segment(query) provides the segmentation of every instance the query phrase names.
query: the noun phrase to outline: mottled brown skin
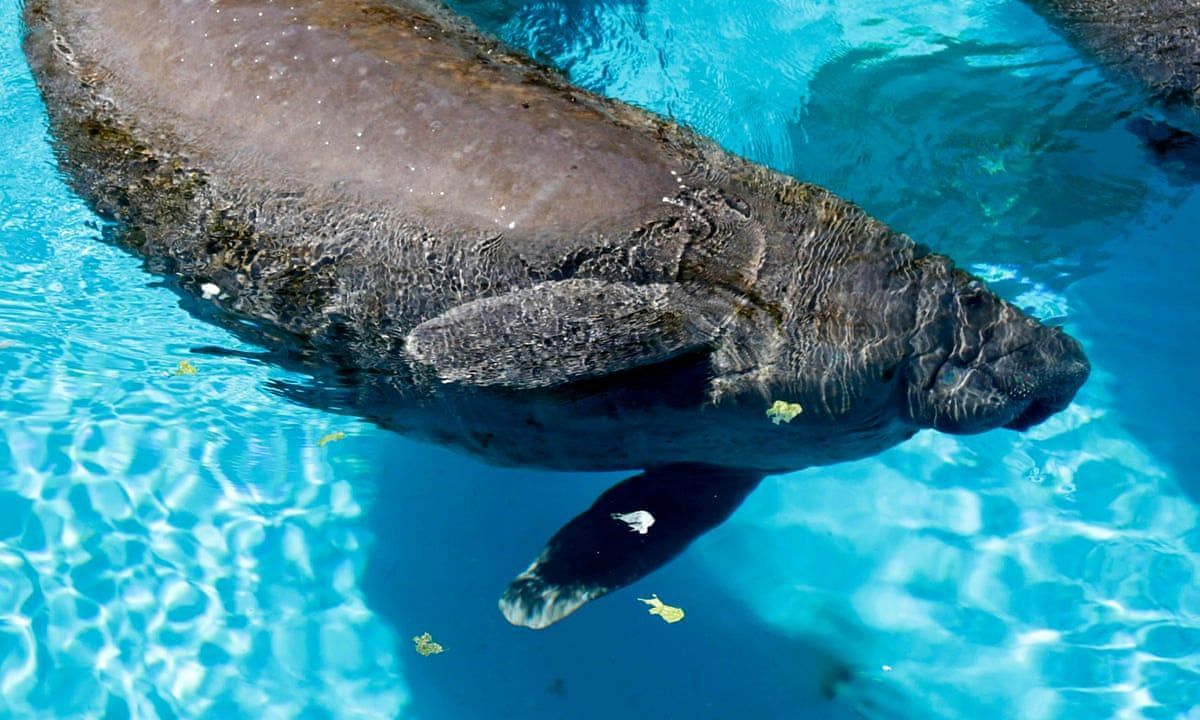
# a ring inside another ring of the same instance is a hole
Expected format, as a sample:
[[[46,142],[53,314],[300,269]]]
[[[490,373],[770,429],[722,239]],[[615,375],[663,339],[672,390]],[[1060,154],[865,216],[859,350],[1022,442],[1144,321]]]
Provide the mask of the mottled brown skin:
[[[349,382],[317,384],[305,401],[371,417],[390,428],[472,451],[493,462],[577,470],[647,469],[613,489],[561,531],[501,602],[510,621],[540,627],[656,568],[731,512],[762,475],[871,455],[929,427],[955,433],[1030,426],[1067,405],[1089,368],[1076,341],[1023,315],[966,274],[829,193],[729,155],[683,127],[569,86],[552,73],[496,45],[441,9],[372,0],[28,0],[26,50],[47,104],[63,167],[76,188],[100,213],[117,221],[123,243],[179,279],[198,301],[253,324],[316,366],[337,366]],[[609,505],[618,512],[647,508],[658,518],[653,533],[632,536],[610,520]],[[772,424],[765,413],[775,399],[802,405],[804,412],[789,423]]]

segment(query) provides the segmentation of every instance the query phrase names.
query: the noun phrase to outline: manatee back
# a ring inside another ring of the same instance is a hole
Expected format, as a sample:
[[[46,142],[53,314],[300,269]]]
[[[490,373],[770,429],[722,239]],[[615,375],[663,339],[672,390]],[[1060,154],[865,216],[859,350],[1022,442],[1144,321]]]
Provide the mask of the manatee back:
[[[689,132],[641,111],[568,87],[551,72],[502,49],[443,14],[384,2],[228,0],[209,2],[30,0],[26,6],[26,51],[44,95],[67,176],[93,207],[125,228],[124,238],[157,269],[178,274],[195,287],[217,285],[219,306],[346,354],[359,366],[392,368],[401,361],[398,344],[413,326],[455,305],[551,279],[581,275],[656,282],[671,276],[681,236],[653,226],[676,210],[662,201],[710,148]]]
[[[333,188],[422,217],[440,217],[457,225],[504,231],[577,228],[596,221],[637,214],[673,187],[672,166],[649,133],[631,133],[611,116],[606,103],[562,85],[548,72],[455,25],[451,19],[397,3],[241,0],[161,2],[157,0],[30,0],[25,13],[33,30],[53,35],[47,45],[67,54],[77,69],[102,85],[105,98],[121,113],[171,131],[184,143],[207,154],[205,162],[213,171],[259,175],[266,182]],[[40,55],[33,53],[34,71],[41,71]]]

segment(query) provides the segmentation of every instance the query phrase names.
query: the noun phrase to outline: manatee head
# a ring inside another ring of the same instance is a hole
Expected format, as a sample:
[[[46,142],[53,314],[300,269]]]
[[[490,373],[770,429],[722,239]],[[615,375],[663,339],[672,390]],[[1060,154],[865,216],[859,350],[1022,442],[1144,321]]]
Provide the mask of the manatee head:
[[[925,277],[918,304],[922,310],[912,338],[914,353],[904,372],[906,414],[918,425],[952,433],[976,433],[1000,426],[1023,431],[1067,407],[1089,374],[1090,366],[1079,343],[1057,327],[1044,325],[994,294],[979,280],[941,260]]]
[[[1027,429],[1067,406],[1091,370],[1079,343],[1057,328],[1044,325],[990,291],[982,281],[961,270],[946,257],[934,253],[872,219],[853,206],[826,195],[809,193],[801,210],[785,215],[764,244],[766,261],[759,263],[755,289],[761,306],[776,309],[775,326],[763,357],[750,363],[744,352],[718,355],[718,373],[731,378],[753,375],[760,393],[757,403],[779,401],[800,403],[805,412],[790,425],[843,432],[861,438],[864,453],[922,427],[963,435],[998,428]],[[737,348],[756,347],[755,343],[742,341]],[[746,374],[745,366],[767,369]]]

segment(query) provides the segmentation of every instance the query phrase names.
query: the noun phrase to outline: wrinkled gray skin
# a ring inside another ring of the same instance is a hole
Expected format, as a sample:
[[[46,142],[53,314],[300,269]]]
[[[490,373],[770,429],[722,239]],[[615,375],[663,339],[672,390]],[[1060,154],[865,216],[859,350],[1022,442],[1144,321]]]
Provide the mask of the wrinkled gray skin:
[[[1073,42],[1114,70],[1138,82],[1165,108],[1176,113],[1174,117],[1192,132],[1200,132],[1200,0],[1026,0],[1030,5],[1045,16]]]
[[[988,291],[983,284],[829,193],[729,155],[693,133],[645,112],[589,94],[479,35],[443,10],[370,0],[28,0],[26,49],[48,107],[63,166],[78,192],[124,230],[122,241],[198,295],[207,284],[220,294],[202,301],[285,338],[310,361],[358,371],[329,407],[367,415],[397,430],[468,450],[496,463],[576,470],[643,469],[562,530],[501,602],[510,621],[539,628],[652,570],[730,513],[763,474],[869,456],[929,427],[959,434],[1031,426],[1066,406],[1089,372],[1080,345],[1057,329],[1044,327]],[[621,513],[653,507],[656,527],[642,536],[609,519],[606,502]],[[804,412],[789,423],[770,423],[765,411],[777,400],[801,404]],[[621,543],[634,542],[597,567],[582,568]]]

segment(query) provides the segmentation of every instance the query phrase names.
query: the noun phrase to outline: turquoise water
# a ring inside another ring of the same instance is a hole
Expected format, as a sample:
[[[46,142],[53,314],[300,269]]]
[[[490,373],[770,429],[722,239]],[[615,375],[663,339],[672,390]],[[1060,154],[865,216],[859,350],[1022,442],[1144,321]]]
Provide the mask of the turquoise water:
[[[499,470],[277,397],[272,383],[297,377],[241,357],[192,352],[201,347],[256,350],[186,312],[167,282],[101,239],[102,225],[57,177],[39,100],[20,53],[17,1],[0,3],[0,717],[219,718],[941,718],[1200,718],[1199,447],[1196,381],[1200,190],[1184,169],[1156,163],[1124,128],[1125,116],[1146,111],[1136,91],[1111,84],[1019,2],[765,2],[698,0],[458,5],[498,34],[567,69],[578,83],[674,116],[757,160],[827,186],[989,279],[998,291],[1083,340],[1096,370],[1074,406],[1034,431],[955,438],[928,433],[873,459],[769,479],[731,519],[666,568],[543,633],[508,627],[494,607],[498,594],[552,532],[618,477]],[[635,600],[656,593],[688,610],[686,621],[667,627]],[[418,656],[409,638],[428,630],[447,652]]]

